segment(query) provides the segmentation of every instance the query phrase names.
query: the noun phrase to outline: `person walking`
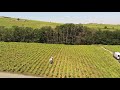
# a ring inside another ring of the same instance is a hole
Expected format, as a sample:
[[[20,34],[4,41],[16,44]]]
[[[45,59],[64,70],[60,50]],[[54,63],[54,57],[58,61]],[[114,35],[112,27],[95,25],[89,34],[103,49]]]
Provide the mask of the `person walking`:
[[[53,57],[51,55],[51,58],[49,60],[50,64],[53,64]]]

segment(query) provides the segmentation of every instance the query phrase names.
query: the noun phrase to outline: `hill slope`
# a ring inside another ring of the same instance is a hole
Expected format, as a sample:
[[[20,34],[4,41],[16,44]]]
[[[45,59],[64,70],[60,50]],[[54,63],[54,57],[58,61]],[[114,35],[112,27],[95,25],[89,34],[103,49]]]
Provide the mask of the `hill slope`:
[[[84,26],[86,26],[90,28],[94,28],[98,30],[100,29],[103,30],[112,30],[110,31],[115,30],[120,30],[120,25],[116,25],[108,24],[100,24],[94,23],[92,24],[84,24]]]
[[[17,20],[17,18],[13,18],[9,17],[0,16],[0,26],[12,27],[13,26],[22,26],[36,28],[41,28],[43,26],[50,26],[54,28],[55,27],[58,25],[61,25],[63,23],[59,23],[47,22],[42,21],[32,20],[23,19]],[[95,28],[97,30],[102,29],[100,30],[116,30],[116,29],[120,30],[120,25],[105,24],[89,23],[91,24],[84,24],[84,26],[86,26],[90,28]],[[105,25],[107,28],[105,29]]]
[[[47,22],[41,21],[31,20],[23,19],[17,20],[17,18],[3,17],[0,17],[0,26],[12,27],[13,26],[22,26],[36,28],[41,28],[43,26],[50,26],[54,28],[56,25],[60,25],[60,23],[58,23]]]

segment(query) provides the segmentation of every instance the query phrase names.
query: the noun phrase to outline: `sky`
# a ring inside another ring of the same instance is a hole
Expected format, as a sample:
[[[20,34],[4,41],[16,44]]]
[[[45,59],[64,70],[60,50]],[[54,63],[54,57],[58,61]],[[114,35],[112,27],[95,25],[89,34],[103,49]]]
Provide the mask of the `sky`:
[[[110,24],[120,24],[120,12],[0,12],[0,16],[6,16],[16,18],[20,18],[33,20],[46,21],[52,22],[63,23],[76,23],[74,24],[83,23],[95,23]]]

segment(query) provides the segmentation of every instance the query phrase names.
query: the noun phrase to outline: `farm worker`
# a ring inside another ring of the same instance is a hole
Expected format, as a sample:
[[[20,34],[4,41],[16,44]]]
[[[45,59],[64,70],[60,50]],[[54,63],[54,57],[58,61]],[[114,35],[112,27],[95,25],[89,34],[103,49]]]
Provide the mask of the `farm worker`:
[[[49,61],[51,65],[53,62],[53,57],[51,55],[51,59],[50,57]]]

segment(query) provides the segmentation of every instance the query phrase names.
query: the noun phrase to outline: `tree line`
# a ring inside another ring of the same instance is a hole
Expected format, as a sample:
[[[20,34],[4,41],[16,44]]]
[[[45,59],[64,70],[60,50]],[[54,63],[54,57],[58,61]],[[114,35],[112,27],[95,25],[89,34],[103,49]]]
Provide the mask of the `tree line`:
[[[0,41],[9,42],[32,42],[43,43],[60,44],[80,45],[87,45],[96,44],[113,45],[120,45],[120,31],[118,30],[111,31],[107,30],[103,31],[101,30],[97,30],[90,28],[87,27],[82,25],[83,24],[74,24],[70,23],[72,24],[65,24],[58,26],[57,26],[54,28],[53,28],[49,26],[45,26],[39,29],[38,28],[34,29],[29,27],[22,27],[14,26],[10,28],[7,28],[3,26],[0,26]]]

